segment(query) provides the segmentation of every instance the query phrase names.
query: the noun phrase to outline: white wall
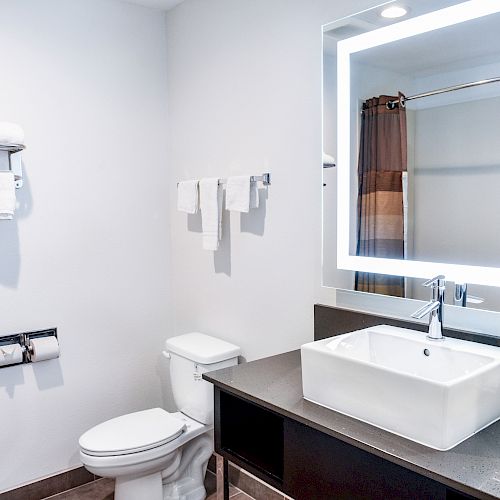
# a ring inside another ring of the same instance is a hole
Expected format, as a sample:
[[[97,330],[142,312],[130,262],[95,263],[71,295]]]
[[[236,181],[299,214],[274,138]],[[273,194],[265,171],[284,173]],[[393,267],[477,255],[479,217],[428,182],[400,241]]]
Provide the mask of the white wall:
[[[0,0],[2,27],[0,37],[3,59],[0,93],[0,120],[17,121],[25,127],[28,148],[25,154],[26,184],[17,194],[20,205],[14,221],[0,221],[0,334],[58,326],[62,355],[57,361],[0,369],[0,491],[79,465],[77,439],[83,431],[101,421],[121,413],[161,405],[158,360],[163,340],[171,334],[168,220],[168,169],[165,150],[166,122],[166,60],[164,14],[118,2],[103,0]]]
[[[313,307],[321,282],[321,209],[322,169],[321,146],[321,102],[322,24],[378,3],[373,1],[309,0],[187,0],[167,14],[169,95],[170,151],[175,180],[190,178],[270,171],[273,176],[267,199],[259,211],[243,216],[224,214],[226,235],[220,250],[216,254],[202,250],[199,219],[172,212],[172,245],[176,333],[200,329],[241,345],[245,358],[252,359],[297,348],[300,344],[313,338]]]

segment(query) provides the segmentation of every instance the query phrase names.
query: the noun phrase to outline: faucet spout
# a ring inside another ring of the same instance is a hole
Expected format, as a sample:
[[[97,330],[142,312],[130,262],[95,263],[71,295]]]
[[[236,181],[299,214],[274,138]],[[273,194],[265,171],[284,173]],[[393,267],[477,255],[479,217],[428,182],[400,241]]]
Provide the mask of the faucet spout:
[[[444,340],[442,333],[444,307],[445,287],[445,276],[440,275],[425,282],[422,286],[430,287],[432,292],[432,296],[430,301],[411,315],[412,318],[420,319],[426,315],[429,315],[429,329],[427,337],[432,340]]]

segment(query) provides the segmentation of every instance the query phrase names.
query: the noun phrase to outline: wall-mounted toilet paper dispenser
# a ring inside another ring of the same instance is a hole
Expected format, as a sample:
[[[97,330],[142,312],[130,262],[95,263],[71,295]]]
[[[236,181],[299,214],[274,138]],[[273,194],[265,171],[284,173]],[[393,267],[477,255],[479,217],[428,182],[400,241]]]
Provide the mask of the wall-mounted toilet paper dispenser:
[[[59,357],[59,346],[57,332],[57,328],[56,328],[23,333],[0,336],[0,368],[25,363],[37,362],[52,359]]]

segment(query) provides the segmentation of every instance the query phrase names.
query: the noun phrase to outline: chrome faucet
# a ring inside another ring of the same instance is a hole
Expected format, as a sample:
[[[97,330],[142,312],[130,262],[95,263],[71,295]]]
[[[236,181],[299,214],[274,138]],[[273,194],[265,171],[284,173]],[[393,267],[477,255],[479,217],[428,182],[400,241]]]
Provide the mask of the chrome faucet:
[[[461,284],[456,282],[455,286],[454,301],[454,305],[463,307],[467,307],[469,303],[470,304],[479,304],[484,303],[485,299],[481,297],[470,295],[468,292],[468,285],[465,283]]]
[[[423,283],[423,286],[431,288],[432,293],[431,300],[425,305],[413,313],[411,317],[416,319],[420,319],[429,313],[429,330],[427,338],[433,340],[444,340],[442,333],[444,307],[445,289],[446,282],[444,275],[439,275]]]

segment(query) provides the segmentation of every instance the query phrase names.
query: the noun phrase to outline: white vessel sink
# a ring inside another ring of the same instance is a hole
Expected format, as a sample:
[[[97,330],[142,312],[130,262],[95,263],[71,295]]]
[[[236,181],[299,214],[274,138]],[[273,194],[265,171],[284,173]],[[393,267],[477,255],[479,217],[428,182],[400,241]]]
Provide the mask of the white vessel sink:
[[[449,338],[442,341],[429,341],[423,332],[381,325],[306,344],[301,347],[303,386],[303,398],[438,450],[448,450],[500,418],[500,348]]]

